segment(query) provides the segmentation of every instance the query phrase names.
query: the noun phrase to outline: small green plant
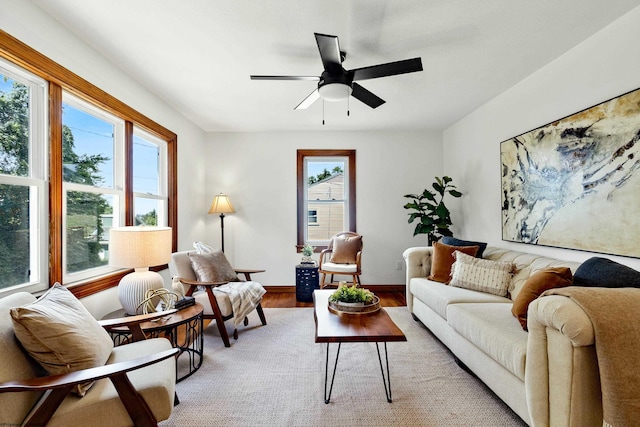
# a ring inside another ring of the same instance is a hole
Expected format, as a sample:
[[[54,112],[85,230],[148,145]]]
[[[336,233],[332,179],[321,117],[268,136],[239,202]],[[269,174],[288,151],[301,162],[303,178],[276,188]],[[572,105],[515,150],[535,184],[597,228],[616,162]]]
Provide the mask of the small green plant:
[[[306,244],[302,249],[302,253],[303,255],[308,257],[312,255],[314,251],[314,247],[309,244]]]
[[[367,289],[361,288],[354,285],[350,286],[346,285],[339,285],[337,289],[328,299],[332,302],[357,303],[368,303],[372,301],[374,294]]]
[[[427,234],[429,245],[438,240],[443,236],[452,236],[453,234],[449,228],[452,224],[449,210],[444,203],[444,198],[447,193],[456,199],[463,196],[452,183],[452,178],[445,176],[441,178],[435,177],[435,181],[432,185],[436,193],[426,189],[420,194],[408,194],[403,197],[413,199],[413,201],[404,205],[404,209],[413,210],[416,212],[410,212],[408,222],[412,223],[416,220],[418,220],[414,230],[414,236],[421,234]]]

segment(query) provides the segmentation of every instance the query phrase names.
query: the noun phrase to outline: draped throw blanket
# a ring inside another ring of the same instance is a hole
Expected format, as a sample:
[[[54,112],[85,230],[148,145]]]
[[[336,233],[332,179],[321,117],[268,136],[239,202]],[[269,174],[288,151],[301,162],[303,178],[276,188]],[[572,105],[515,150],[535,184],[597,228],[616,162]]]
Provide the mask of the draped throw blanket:
[[[228,295],[233,309],[234,319],[234,328],[243,322],[244,318],[252,311],[253,311],[260,302],[262,297],[267,292],[258,282],[249,281],[247,282],[230,282],[224,285],[215,288],[215,291],[224,293]]]
[[[560,288],[547,291],[542,295],[562,295],[570,298],[578,304],[589,317],[594,327],[595,345],[601,380],[603,412],[603,426],[621,427],[637,426],[640,418],[640,288],[587,288],[572,286],[574,287]]]

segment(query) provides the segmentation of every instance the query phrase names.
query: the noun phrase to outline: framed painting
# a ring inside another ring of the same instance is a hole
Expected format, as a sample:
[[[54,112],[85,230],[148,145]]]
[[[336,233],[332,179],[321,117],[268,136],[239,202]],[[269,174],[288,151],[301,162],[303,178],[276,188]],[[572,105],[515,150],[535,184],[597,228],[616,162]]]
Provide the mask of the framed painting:
[[[638,89],[500,143],[502,204],[502,240],[581,250],[640,258],[640,89]]]

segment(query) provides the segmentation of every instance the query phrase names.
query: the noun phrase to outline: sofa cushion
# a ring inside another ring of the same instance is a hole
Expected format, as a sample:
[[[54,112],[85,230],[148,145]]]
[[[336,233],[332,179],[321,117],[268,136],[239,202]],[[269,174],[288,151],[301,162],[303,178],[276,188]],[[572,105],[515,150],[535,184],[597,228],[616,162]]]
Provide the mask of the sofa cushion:
[[[196,275],[198,281],[205,282],[226,282],[238,280],[236,272],[230,264],[224,254],[221,250],[215,250],[212,252],[201,254],[190,252],[188,254],[192,268]]]
[[[527,330],[527,312],[530,303],[541,295],[546,290],[560,287],[571,286],[573,279],[572,274],[570,269],[566,267],[557,267],[539,271],[530,276],[527,280],[524,286],[514,301],[512,308],[512,313],[518,320],[524,330]]]
[[[478,251],[475,256],[478,258],[483,258],[484,250],[485,252],[488,243],[474,241],[464,240],[458,239],[454,237],[450,236],[444,236],[441,240],[442,243],[453,246],[478,246]]]
[[[581,264],[576,271],[574,277],[574,284],[578,286],[618,288],[619,287],[635,287],[640,288],[640,272],[609,259],[598,257],[592,257]]]
[[[413,278],[410,282],[410,291],[413,296],[421,301],[429,307],[444,319],[447,320],[447,307],[452,304],[465,303],[483,303],[512,302],[507,298],[501,297],[496,295],[460,288],[449,286],[443,283],[434,281],[424,278]]]
[[[515,251],[502,248],[488,247],[483,258],[498,261],[506,261],[514,263],[516,267],[516,272],[512,279],[509,289],[509,293],[512,300],[515,300],[526,281],[531,275],[538,271],[554,267],[569,267],[573,272],[580,266],[580,262],[563,261],[534,254]]]
[[[434,242],[433,246],[432,261],[429,279],[437,282],[448,283],[450,279],[451,272],[451,268],[455,260],[453,254],[456,250],[474,257],[478,250],[478,246],[454,246],[448,245],[438,242]]]
[[[513,318],[510,303],[471,303],[467,304],[453,304],[448,307],[447,322],[456,332],[465,338],[517,377],[524,381],[526,354],[528,335]]]
[[[456,260],[452,268],[450,285],[493,294],[506,297],[514,269],[514,264],[504,261],[495,261],[476,258],[457,251],[454,254]]]
[[[70,291],[57,283],[36,301],[10,310],[16,336],[28,353],[51,374],[63,374],[83,369],[104,365],[113,350],[113,343],[109,335]],[[78,385],[73,391],[83,397],[92,383]]]

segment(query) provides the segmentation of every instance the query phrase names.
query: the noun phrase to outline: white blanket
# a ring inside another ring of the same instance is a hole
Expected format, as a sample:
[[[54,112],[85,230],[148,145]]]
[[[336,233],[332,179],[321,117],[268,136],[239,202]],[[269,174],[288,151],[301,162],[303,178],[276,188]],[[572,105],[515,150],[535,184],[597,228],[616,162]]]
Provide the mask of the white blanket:
[[[253,311],[260,302],[262,297],[267,292],[259,283],[251,281],[245,282],[230,282],[224,285],[215,288],[215,292],[222,292],[228,295],[232,306],[234,317],[234,328],[243,322],[244,318],[252,311]]]

